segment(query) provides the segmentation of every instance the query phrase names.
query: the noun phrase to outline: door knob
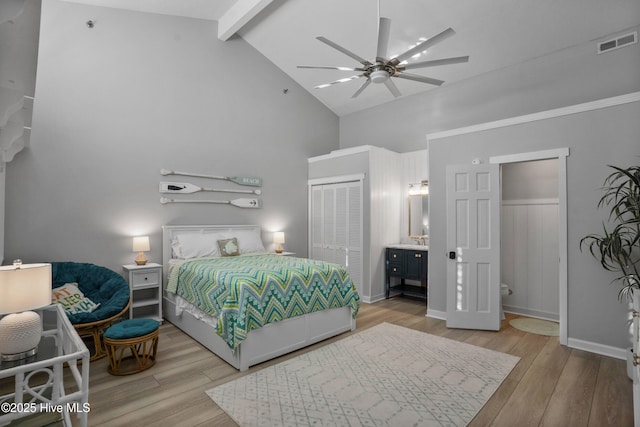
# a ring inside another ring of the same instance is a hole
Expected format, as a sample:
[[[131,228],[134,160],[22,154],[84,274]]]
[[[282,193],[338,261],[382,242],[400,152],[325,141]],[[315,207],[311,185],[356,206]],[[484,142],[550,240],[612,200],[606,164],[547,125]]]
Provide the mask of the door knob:
[[[454,251],[450,251],[448,255],[448,258],[452,260],[455,260],[456,258],[456,252]]]

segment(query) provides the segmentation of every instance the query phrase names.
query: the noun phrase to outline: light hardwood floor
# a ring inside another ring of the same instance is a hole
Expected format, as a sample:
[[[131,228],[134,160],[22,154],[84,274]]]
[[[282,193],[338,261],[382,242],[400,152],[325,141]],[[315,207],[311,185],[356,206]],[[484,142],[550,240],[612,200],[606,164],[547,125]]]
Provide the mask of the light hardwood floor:
[[[475,426],[633,426],[632,383],[626,375],[626,362],[560,346],[557,338],[524,333],[509,326],[510,314],[498,332],[447,329],[443,321],[425,317],[425,303],[399,297],[370,305],[363,304],[357,318],[357,332],[383,322],[387,322],[518,356],[521,360],[470,425]],[[236,426],[234,422],[205,394],[205,390],[246,374],[238,372],[166,321],[161,327],[157,365],[145,372],[125,377],[113,377],[106,372],[107,362],[104,358],[91,364],[90,397],[91,411],[88,419],[91,426]],[[251,368],[248,372],[253,372],[348,335],[344,334],[340,336]]]

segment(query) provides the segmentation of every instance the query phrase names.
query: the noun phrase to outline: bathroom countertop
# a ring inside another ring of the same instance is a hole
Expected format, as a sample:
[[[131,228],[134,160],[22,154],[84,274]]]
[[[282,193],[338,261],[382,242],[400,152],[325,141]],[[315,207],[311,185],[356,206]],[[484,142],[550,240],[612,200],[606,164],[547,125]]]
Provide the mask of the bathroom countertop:
[[[428,245],[408,244],[399,244],[401,243],[397,244],[386,245],[386,247],[399,249],[418,250],[426,251],[430,250]]]

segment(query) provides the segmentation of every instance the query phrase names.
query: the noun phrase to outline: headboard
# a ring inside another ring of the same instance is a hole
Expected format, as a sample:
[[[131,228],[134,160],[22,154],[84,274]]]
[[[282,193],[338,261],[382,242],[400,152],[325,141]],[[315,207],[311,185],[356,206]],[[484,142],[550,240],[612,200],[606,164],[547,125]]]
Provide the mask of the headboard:
[[[163,280],[164,285],[166,285],[167,281],[168,264],[173,255],[172,252],[171,243],[176,236],[186,234],[204,234],[209,233],[232,232],[235,230],[253,230],[259,232],[261,231],[260,226],[254,225],[167,225],[162,227],[163,232],[162,247],[162,259],[164,275]]]

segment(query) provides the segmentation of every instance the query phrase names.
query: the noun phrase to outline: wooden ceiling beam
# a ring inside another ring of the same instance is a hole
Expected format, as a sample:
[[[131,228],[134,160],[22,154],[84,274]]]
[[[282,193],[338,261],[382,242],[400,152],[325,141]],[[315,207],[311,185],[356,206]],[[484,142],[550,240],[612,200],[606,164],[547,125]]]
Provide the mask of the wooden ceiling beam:
[[[226,41],[241,29],[245,25],[266,7],[274,0],[242,0],[235,3],[218,21],[218,38],[223,41]]]

